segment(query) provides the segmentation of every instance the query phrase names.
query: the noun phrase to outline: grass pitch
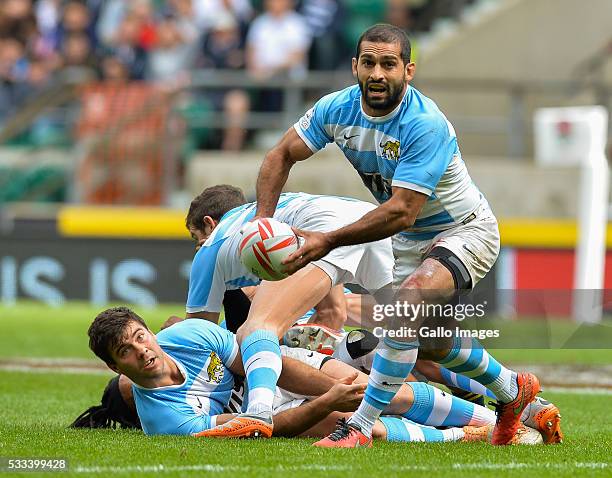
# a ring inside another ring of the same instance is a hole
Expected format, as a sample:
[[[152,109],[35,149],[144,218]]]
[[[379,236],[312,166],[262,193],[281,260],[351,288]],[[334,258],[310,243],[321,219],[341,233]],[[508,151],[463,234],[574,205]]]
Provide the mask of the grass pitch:
[[[342,476],[352,478],[382,476],[492,476],[612,476],[612,422],[609,415],[612,394],[605,391],[574,391],[546,393],[546,398],[555,402],[562,410],[566,440],[564,444],[553,446],[534,446],[494,447],[481,443],[405,444],[377,442],[372,450],[320,450],[310,446],[313,440],[299,439],[279,439],[252,441],[197,439],[189,437],[146,437],[138,432],[118,430],[70,430],[65,427],[84,409],[99,402],[102,389],[111,375],[94,371],[81,373],[60,373],[44,369],[23,371],[0,369],[0,457],[65,458],[69,463],[69,471],[62,475],[89,476],[138,476],[147,475],[176,476],[319,477]],[[31,304],[21,304],[11,308],[0,308],[0,363],[19,362],[19,358],[94,358],[87,348],[86,329],[98,310],[85,305],[73,304],[57,309]],[[520,357],[530,362],[551,362],[551,357],[559,363],[611,364],[610,350],[592,351],[540,351],[526,355],[526,351],[499,351],[498,356]],[[169,314],[180,314],[181,306],[171,306],[149,311],[139,311],[155,331]]]

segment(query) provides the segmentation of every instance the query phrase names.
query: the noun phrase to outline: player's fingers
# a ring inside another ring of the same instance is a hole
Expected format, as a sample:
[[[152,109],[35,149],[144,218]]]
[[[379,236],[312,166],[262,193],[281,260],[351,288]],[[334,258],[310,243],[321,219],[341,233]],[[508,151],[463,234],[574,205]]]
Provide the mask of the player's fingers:
[[[290,268],[295,268],[294,272],[305,265],[312,260],[313,252],[307,242],[283,260],[280,264],[287,266],[287,271]]]
[[[302,246],[302,247],[298,249],[287,257],[280,263],[284,265],[289,265],[293,263],[303,256],[304,252],[305,246]]]
[[[366,390],[367,384],[361,383],[356,383],[358,384],[353,384],[347,385],[347,391],[351,393],[362,393]]]
[[[308,232],[297,228],[295,227],[291,227],[291,228],[295,235],[303,238],[307,238],[308,234]]]
[[[358,376],[358,372],[356,371],[341,379],[340,380],[341,383],[350,384],[352,384]]]

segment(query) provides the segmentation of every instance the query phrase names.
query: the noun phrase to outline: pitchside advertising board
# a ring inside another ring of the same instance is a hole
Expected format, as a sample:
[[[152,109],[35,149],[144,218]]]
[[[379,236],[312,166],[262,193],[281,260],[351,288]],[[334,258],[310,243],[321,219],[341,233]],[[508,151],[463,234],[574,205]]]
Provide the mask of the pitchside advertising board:
[[[27,299],[39,301],[52,305],[58,305],[67,300],[82,300],[101,305],[111,302],[128,303],[151,307],[164,302],[184,303],[186,299],[190,267],[194,251],[192,242],[181,240],[80,239],[57,238],[50,239],[15,237],[0,237],[0,301],[9,304],[19,299]]]
[[[68,300],[82,300],[98,305],[121,303],[152,307],[160,303],[184,303],[186,299],[190,268],[194,252],[193,244],[184,225],[184,211],[159,208],[63,205],[57,209],[14,206],[0,210],[0,301],[7,305],[23,298],[56,305]]]

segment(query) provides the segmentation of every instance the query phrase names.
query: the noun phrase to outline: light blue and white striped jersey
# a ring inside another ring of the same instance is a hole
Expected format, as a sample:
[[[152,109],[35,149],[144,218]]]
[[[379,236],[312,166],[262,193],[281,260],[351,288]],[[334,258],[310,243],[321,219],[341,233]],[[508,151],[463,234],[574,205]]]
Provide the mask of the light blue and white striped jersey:
[[[229,403],[234,383],[234,376],[228,368],[240,351],[234,334],[208,321],[200,319],[188,319],[163,330],[157,334],[157,340],[162,349],[174,360],[185,380],[182,384],[148,389],[134,384],[132,388],[138,414],[144,431],[147,435],[162,434],[188,435],[211,428],[214,424],[211,420],[213,416],[221,414]]]
[[[417,240],[431,239],[440,232],[456,225],[469,216],[485,200],[470,178],[460,153],[454,128],[433,101],[409,85],[403,99],[396,109],[382,117],[371,117],[362,111],[360,87],[356,85],[323,97],[294,125],[294,129],[313,152],[320,150],[328,143],[335,142],[358,173],[366,186],[381,204],[392,196],[392,187],[399,187],[415,190],[430,197],[417,217],[414,226],[400,234],[406,237]]]
[[[258,284],[262,281],[243,266],[239,258],[240,231],[242,226],[254,217],[256,210],[256,203],[249,203],[227,212],[204,244],[196,254],[192,263],[189,282],[189,288],[186,311],[192,313],[204,311],[209,312],[220,312],[225,291]],[[376,206],[355,199],[330,196],[311,195],[304,193],[283,193],[280,197],[273,217],[277,220],[301,229],[314,230],[324,221],[332,225],[329,230],[354,222]]]

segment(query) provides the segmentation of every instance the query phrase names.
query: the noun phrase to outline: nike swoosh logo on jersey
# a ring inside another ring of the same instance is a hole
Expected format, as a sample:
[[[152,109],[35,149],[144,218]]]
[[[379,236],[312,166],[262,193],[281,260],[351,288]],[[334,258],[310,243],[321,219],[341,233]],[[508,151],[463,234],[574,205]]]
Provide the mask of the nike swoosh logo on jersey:
[[[202,409],[203,407],[203,405],[200,400],[199,396],[196,396],[196,398],[198,402],[197,408]]]
[[[307,356],[309,357],[313,357],[314,356],[314,352],[310,352]]]
[[[345,140],[348,140],[359,136],[359,134],[350,136],[347,136],[346,132],[343,137],[344,137]]]

